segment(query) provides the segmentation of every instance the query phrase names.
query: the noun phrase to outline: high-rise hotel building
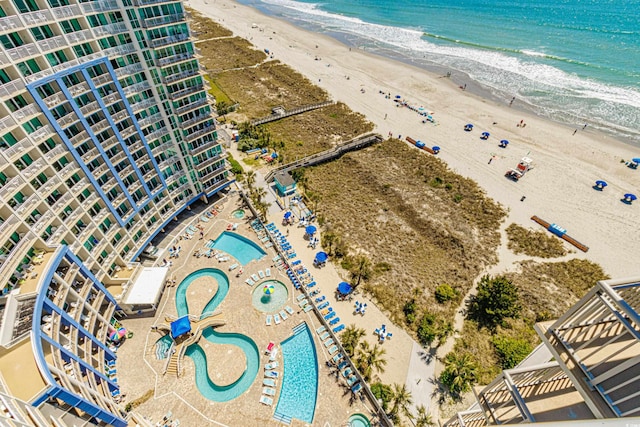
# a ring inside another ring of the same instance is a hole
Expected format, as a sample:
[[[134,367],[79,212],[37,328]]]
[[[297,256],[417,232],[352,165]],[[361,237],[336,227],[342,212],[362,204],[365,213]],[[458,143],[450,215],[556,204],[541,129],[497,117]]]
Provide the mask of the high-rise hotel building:
[[[98,424],[123,426],[127,423],[124,410],[117,402],[119,388],[113,366],[117,356],[107,341],[124,289],[141,268],[134,260],[167,223],[196,200],[206,200],[233,182],[224,150],[216,139],[215,122],[182,2],[160,0],[0,0],[0,246],[0,391],[37,408],[47,407]],[[11,405],[2,405],[0,421],[11,416]]]

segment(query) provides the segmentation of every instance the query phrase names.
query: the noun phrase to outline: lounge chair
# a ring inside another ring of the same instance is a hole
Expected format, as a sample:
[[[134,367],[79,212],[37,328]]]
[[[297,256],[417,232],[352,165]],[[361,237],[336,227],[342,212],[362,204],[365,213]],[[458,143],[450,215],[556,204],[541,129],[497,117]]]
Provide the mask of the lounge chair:
[[[317,298],[316,298],[315,302],[318,303],[319,303],[323,302],[326,298],[327,297],[323,295],[321,296]]]
[[[322,333],[323,334],[319,336],[319,339],[322,341],[326,340],[330,335],[329,332],[326,331]]]
[[[333,332],[336,334],[340,332],[345,329],[345,328],[344,324],[342,324],[333,329]]]
[[[316,332],[319,334],[325,331],[326,331],[326,327],[323,325],[322,325],[316,329]]]
[[[316,281],[313,281],[307,285],[307,288],[310,288],[316,286]]]
[[[333,311],[330,312],[325,316],[324,317],[325,320],[328,320],[334,317],[335,315],[336,317],[336,313]]]
[[[271,277],[271,271],[268,267],[265,271],[266,277]]]
[[[339,321],[340,323],[340,319],[341,318],[337,317],[336,318],[331,320],[331,321],[328,323],[332,326],[338,323]]]
[[[278,348],[277,347],[273,349],[270,354],[269,360],[273,362],[274,361],[276,360],[278,352]]]
[[[335,341],[331,338],[329,339],[323,343],[326,348],[328,348],[330,345],[334,344]]]
[[[292,264],[292,266],[296,266],[300,264],[303,261],[299,260],[295,260],[297,261],[292,262],[291,266]]]
[[[298,300],[298,305],[301,307],[303,307],[307,305],[308,305],[308,301],[307,299],[303,299],[299,301]]]
[[[271,326],[272,322],[272,314],[271,316],[270,314],[266,316],[266,326]]]
[[[260,279],[264,279],[265,277],[265,275],[263,271],[261,269],[260,271],[259,269],[258,274],[260,278]]]
[[[237,263],[235,263],[229,266],[229,271],[232,271],[238,267],[240,265]]]
[[[303,310],[304,312],[308,312],[313,309],[313,305],[309,304],[307,305],[303,308]]]
[[[278,378],[280,373],[274,370],[268,370],[267,372],[266,370],[264,376],[268,378]]]
[[[350,386],[351,386],[357,382],[357,377],[353,375],[347,379],[347,385]]]
[[[294,310],[289,306],[287,305],[285,308],[286,312],[290,314],[288,315],[292,315],[294,314]]]
[[[265,370],[272,370],[279,366],[279,365],[277,361],[272,362],[268,363],[265,366]]]
[[[272,406],[273,404],[273,399],[263,395],[263,396],[260,397],[260,403],[261,403],[268,406]]]
[[[276,392],[276,389],[274,388],[267,387],[263,387],[262,393],[265,395],[271,396],[275,396]]]
[[[272,242],[268,242],[264,244],[265,248],[269,248],[273,247],[273,243]]]
[[[351,390],[354,394],[358,392],[362,389],[362,384],[360,383],[358,383],[354,385]]]
[[[348,378],[353,372],[351,368],[349,367],[347,367],[343,372],[342,370],[342,375],[346,378]]]
[[[337,362],[343,358],[343,355],[340,353],[339,353],[334,356],[333,357],[332,359],[334,363],[339,363]]]
[[[343,361],[338,365],[338,369],[341,371],[348,366],[348,362],[347,361]]]
[[[326,302],[320,303],[320,305],[318,305],[318,309],[321,310],[327,308],[330,304],[330,302],[328,301],[324,301]]]
[[[322,315],[324,316],[329,314],[330,313],[334,312],[333,308],[332,307],[328,307],[325,305],[324,304],[324,308],[321,312]],[[319,310],[322,310],[320,309],[322,308],[318,307]]]
[[[338,347],[334,345],[334,346],[331,347],[328,351],[330,355],[332,355],[338,351]]]
[[[246,283],[250,286],[254,286],[255,284],[255,283],[252,279],[248,278],[245,280],[245,284]]]
[[[251,274],[251,278],[256,282],[258,282],[260,279],[255,273],[253,274]]]
[[[282,322],[281,321],[279,314],[275,314],[273,315],[275,324],[278,325]]]
[[[269,387],[276,387],[276,380],[271,378],[266,378],[264,379],[263,380],[263,385]]]
[[[302,299],[306,298],[306,295],[305,294],[301,294],[296,297],[297,301],[301,301]]]
[[[280,310],[279,314],[283,321],[286,321],[288,318],[288,316],[284,310]]]

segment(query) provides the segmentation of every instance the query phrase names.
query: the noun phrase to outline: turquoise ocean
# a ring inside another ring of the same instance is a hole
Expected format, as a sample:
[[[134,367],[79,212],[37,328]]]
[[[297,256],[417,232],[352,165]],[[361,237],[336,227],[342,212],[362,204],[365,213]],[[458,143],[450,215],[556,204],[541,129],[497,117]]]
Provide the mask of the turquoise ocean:
[[[406,62],[439,73],[452,72],[452,77],[461,84],[468,81],[484,95],[506,103],[515,96],[517,100],[513,107],[529,109],[542,116],[577,127],[586,124],[640,146],[640,0],[532,0],[528,1],[490,0],[239,0],[244,4],[307,29],[334,37],[348,45]]]

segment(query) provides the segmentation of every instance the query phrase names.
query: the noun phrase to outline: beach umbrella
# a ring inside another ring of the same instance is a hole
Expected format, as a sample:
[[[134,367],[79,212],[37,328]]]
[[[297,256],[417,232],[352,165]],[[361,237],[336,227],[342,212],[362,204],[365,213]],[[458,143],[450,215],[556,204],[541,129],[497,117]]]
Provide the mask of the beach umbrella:
[[[338,292],[343,295],[346,295],[350,293],[352,289],[351,285],[349,283],[345,282],[340,282],[338,286]]]
[[[640,158],[634,158],[631,160],[635,163],[640,164]]]
[[[321,262],[320,263],[324,262],[328,259],[328,255],[324,252],[323,253],[322,251],[317,253],[315,258],[317,262]]]
[[[273,284],[268,284],[264,286],[263,289],[264,294],[269,295],[273,294],[275,290],[275,288]]]
[[[607,186],[608,185],[607,182],[606,182],[602,180],[598,180],[595,182],[596,186],[603,188]]]
[[[397,95],[396,94],[395,99],[400,99],[403,97],[401,95]]]
[[[305,228],[305,230],[306,234],[313,235],[317,230],[316,226],[310,225]]]
[[[509,141],[505,139],[503,140],[501,140],[500,143],[501,145],[505,146],[509,144]]]
[[[636,195],[629,193],[625,194],[624,195],[624,199],[628,201],[633,201],[637,199]]]
[[[439,146],[434,146],[433,145],[432,150],[435,153],[433,154],[438,154],[441,149]]]
[[[472,124],[467,124],[466,127],[472,128],[475,126]]]
[[[486,136],[486,137],[490,136],[490,133],[488,132],[484,132],[483,131],[482,136]]]
[[[288,211],[286,213],[285,211],[284,218],[285,220],[290,218],[292,216],[292,212]]]

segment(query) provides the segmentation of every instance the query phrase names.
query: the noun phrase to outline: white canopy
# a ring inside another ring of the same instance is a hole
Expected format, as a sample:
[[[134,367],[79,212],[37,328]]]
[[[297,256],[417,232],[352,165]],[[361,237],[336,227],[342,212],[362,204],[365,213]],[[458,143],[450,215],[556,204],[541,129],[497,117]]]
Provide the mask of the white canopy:
[[[157,304],[161,294],[169,268],[167,267],[145,267],[141,272],[131,287],[129,292],[124,300],[124,304],[131,305],[142,305],[149,304],[153,305]]]

